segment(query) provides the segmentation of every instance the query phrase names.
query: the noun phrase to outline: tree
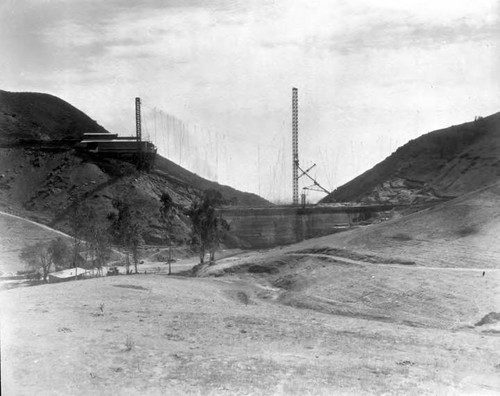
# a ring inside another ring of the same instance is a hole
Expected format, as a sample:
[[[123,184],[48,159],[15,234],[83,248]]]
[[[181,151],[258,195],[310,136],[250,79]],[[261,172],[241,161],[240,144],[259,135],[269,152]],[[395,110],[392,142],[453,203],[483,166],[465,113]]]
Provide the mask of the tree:
[[[78,202],[75,202],[72,207],[71,214],[69,220],[69,224],[71,228],[72,232],[73,239],[72,250],[72,266],[76,269],[78,265],[78,260],[81,249],[81,247],[84,242],[85,227],[86,219],[86,207]],[[75,269],[75,279],[77,278],[77,274]]]
[[[221,193],[215,190],[210,189],[205,191],[201,198],[193,201],[188,213],[192,223],[192,244],[198,249],[200,260],[200,264],[203,264],[207,250],[210,254],[210,264],[215,264],[215,250],[219,247],[221,240],[224,231],[229,229],[229,225],[221,216],[217,214],[216,208],[221,206],[224,201]]]
[[[75,204],[70,223],[73,233],[73,266],[77,268],[78,258],[84,245],[85,246],[87,259],[92,262],[93,268],[97,268],[98,274],[102,275],[102,267],[109,256],[110,248],[108,230],[103,218],[99,216],[95,209],[86,202],[81,204]]]
[[[167,231],[166,239],[170,240],[169,232],[173,223],[175,211],[174,210],[175,208],[173,200],[170,195],[166,192],[164,192],[159,200],[161,201],[160,212],[161,218],[166,227]],[[169,269],[167,274],[171,275],[171,264],[172,260],[171,251],[171,246],[169,246],[168,267]]]
[[[27,268],[36,271],[42,270],[43,281],[47,282],[48,273],[53,262],[53,258],[51,252],[49,243],[44,242],[38,242],[33,245],[28,245],[24,247],[21,251],[20,255],[20,259],[25,262]]]
[[[111,220],[110,233],[118,244],[124,248],[126,252],[126,265],[127,273],[129,272],[130,260],[130,254],[132,254],[135,267],[135,273],[138,273],[137,267],[139,256],[139,252],[140,248],[144,242],[142,236],[142,228],[138,222],[133,219],[131,208],[131,205],[127,202],[121,199],[115,199],[112,203],[113,207],[117,210],[117,213],[111,213],[107,218]]]
[[[136,274],[139,272],[137,267],[139,259],[140,249],[142,245],[143,247],[144,241],[142,235],[142,231],[139,225],[136,223],[132,225],[131,229],[130,242],[130,250],[131,252]]]
[[[161,214],[165,219],[169,217],[169,216],[172,212],[172,210],[174,207],[173,199],[171,197],[168,193],[169,192],[163,192],[160,199],[161,203],[160,212]]]
[[[66,241],[59,237],[59,238],[55,239],[51,241],[48,247],[49,253],[51,255],[54,266],[56,271],[58,270],[67,268],[68,264],[71,260],[71,251]]]
[[[97,268],[97,273],[102,276],[102,268],[109,256],[110,251],[109,242],[109,237],[107,227],[103,220],[92,207],[88,206],[85,212],[85,220],[83,229],[83,233],[86,247],[87,257],[92,263],[93,268]]]

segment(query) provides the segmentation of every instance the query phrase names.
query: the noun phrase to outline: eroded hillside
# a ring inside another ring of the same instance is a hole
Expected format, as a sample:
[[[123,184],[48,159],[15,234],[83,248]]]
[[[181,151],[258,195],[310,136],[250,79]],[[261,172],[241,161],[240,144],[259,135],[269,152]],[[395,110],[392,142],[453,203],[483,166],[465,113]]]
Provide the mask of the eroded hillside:
[[[335,202],[352,201],[368,203],[400,203],[404,204],[430,201],[459,196],[494,183],[500,178],[500,112],[496,114],[470,122],[429,133],[407,143],[386,159],[368,171],[342,186],[325,198],[322,202]]]

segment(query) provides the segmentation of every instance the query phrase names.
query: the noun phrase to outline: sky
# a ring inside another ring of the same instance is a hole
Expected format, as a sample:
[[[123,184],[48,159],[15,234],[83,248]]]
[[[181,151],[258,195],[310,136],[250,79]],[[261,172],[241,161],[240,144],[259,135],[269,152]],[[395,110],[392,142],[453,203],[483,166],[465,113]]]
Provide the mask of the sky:
[[[328,191],[332,190],[374,166],[406,142],[428,132],[500,111],[500,1],[493,0],[267,0],[1,0],[0,9],[0,90],[42,92],[58,96],[83,111],[111,132],[126,136],[135,133],[134,97],[140,97],[143,105],[143,133],[157,144],[160,153],[200,175],[245,191],[254,192],[274,202],[290,202],[292,197],[291,118],[292,87],[297,87],[299,96],[299,158],[301,167],[306,168],[316,164],[311,173]],[[308,200],[313,203],[325,194],[307,190]],[[300,188],[311,185],[302,176]]]

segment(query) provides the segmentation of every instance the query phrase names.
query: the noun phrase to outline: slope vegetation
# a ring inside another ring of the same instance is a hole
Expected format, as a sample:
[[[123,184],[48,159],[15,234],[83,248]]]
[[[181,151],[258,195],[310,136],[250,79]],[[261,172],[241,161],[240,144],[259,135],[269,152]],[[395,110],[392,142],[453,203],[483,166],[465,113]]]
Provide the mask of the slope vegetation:
[[[496,182],[500,175],[500,112],[496,114],[470,122],[429,133],[407,143],[386,159],[371,169],[335,190],[321,202],[350,201],[372,203],[412,203],[437,200],[443,198],[456,197]]]

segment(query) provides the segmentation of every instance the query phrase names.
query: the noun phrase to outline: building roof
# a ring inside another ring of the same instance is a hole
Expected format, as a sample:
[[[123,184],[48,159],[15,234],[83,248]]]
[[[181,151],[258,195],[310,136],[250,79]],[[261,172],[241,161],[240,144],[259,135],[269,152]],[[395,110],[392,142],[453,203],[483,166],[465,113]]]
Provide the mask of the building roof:
[[[55,272],[49,273],[49,276],[55,277],[57,278],[64,279],[72,277],[75,277],[75,272],[75,268],[69,268],[71,269],[67,269]],[[76,270],[76,275],[80,275],[87,272],[87,270],[82,268],[77,267]]]

